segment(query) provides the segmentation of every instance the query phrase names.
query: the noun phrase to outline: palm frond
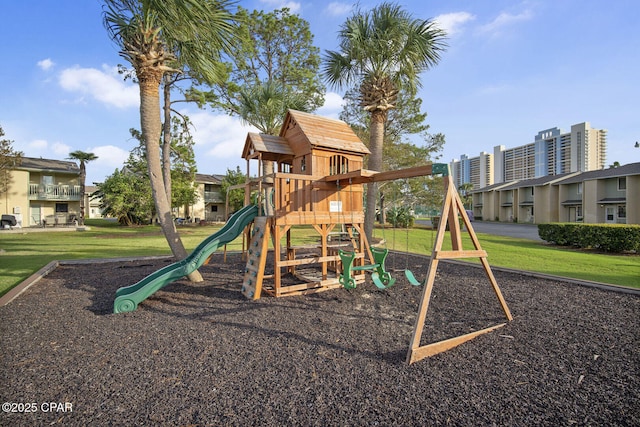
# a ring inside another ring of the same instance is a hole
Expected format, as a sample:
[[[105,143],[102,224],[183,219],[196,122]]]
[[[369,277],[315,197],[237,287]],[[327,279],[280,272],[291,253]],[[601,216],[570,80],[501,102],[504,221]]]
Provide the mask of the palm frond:
[[[422,72],[436,65],[440,59],[440,55],[446,48],[446,34],[433,21],[413,19],[410,14],[394,3],[384,2],[370,11],[357,10],[341,27],[338,34],[339,44],[339,51],[326,51],[323,76],[329,85],[339,88],[346,87],[355,83],[368,81],[380,86],[379,82],[388,79],[399,86],[406,86],[409,91],[420,85],[419,76]]]

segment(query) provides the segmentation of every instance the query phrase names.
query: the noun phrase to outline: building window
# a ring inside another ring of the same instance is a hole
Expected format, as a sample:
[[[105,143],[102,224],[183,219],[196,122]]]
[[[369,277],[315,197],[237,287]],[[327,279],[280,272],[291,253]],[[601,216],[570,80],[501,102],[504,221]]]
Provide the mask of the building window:
[[[618,211],[618,218],[626,218],[626,205],[618,205],[617,209]]]
[[[581,219],[583,217],[582,210],[582,206],[576,206],[576,218]]]
[[[211,205],[211,212],[218,212],[218,206],[216,205]]]
[[[55,208],[55,212],[58,213],[68,213],[68,204],[66,203],[56,203]]]
[[[302,157],[301,159],[300,168],[301,166],[301,170],[303,173],[306,169],[306,157]]]
[[[583,183],[578,183],[577,186],[577,194],[582,194],[583,188]]]
[[[622,177],[618,178],[618,191],[622,191],[626,190],[626,177]]]

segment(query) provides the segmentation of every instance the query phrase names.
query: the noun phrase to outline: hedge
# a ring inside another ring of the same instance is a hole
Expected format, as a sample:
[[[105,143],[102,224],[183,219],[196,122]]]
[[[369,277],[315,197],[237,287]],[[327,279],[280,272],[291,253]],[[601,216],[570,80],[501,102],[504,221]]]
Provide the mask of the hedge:
[[[547,224],[538,224],[538,231],[540,238],[551,243],[563,246],[573,246],[581,248],[601,250],[607,252],[633,252],[640,253],[640,225],[616,224],[595,224],[573,223],[551,223]]]

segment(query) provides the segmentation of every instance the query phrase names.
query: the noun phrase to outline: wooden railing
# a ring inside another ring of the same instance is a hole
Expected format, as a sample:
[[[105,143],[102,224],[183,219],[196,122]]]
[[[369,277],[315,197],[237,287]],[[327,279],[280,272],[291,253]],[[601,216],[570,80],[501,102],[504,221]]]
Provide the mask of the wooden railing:
[[[362,191],[362,186],[358,184],[351,186],[345,186],[341,189],[335,182],[326,182],[316,177],[300,174],[274,173],[273,178],[273,187],[272,196],[267,196],[279,224],[314,224],[359,223],[363,222]],[[268,185],[263,184],[265,194],[269,192]]]

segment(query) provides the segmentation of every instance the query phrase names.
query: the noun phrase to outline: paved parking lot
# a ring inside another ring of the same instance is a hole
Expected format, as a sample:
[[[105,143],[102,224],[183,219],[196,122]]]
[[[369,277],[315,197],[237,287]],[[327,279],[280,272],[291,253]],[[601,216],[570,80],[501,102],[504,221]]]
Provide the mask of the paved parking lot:
[[[474,231],[481,233],[527,239],[539,241],[542,241],[538,234],[538,229],[537,225],[531,224],[522,224],[497,222],[477,221],[472,223]]]
[[[511,223],[483,221],[474,221],[472,224],[475,232],[510,237],[528,239],[538,241],[542,241],[538,234],[538,230],[537,225],[533,224]],[[431,225],[430,221],[426,220],[416,220],[417,224]]]

